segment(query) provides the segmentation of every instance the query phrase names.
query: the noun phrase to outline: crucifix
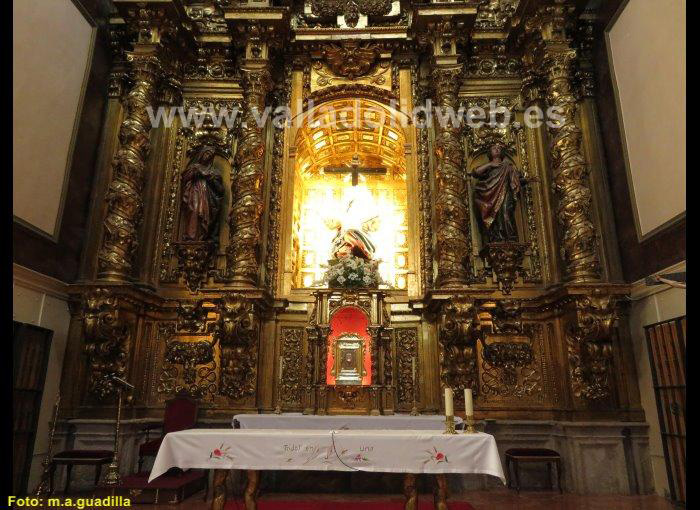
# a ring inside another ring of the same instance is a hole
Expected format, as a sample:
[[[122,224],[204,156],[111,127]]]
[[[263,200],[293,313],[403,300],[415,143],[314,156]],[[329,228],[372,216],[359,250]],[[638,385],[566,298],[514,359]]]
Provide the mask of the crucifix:
[[[387,169],[383,167],[360,167],[359,155],[355,154],[352,158],[349,166],[337,167],[324,167],[324,173],[331,174],[344,174],[349,173],[352,177],[352,185],[353,187],[358,185],[360,174],[367,174],[384,175],[387,173]]]

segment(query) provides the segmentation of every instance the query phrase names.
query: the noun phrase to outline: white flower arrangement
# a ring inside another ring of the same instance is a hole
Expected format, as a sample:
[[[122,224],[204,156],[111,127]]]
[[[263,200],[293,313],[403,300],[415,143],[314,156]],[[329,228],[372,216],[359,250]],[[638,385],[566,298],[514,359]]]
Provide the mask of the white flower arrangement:
[[[372,260],[368,261],[359,257],[350,255],[339,259],[329,261],[329,267],[324,275],[323,280],[332,288],[377,288],[383,281],[378,271],[379,261]]]

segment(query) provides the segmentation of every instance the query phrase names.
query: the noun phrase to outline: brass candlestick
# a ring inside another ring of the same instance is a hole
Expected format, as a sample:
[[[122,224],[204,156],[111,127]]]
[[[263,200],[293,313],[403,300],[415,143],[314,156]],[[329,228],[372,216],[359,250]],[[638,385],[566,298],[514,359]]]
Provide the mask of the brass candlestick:
[[[465,418],[465,434],[473,434],[477,432],[475,427],[475,423],[474,416],[472,415],[466,415]]]
[[[43,496],[50,495],[52,487],[50,482],[52,463],[52,450],[55,432],[58,416],[60,400],[60,394],[59,392],[54,406],[53,421],[50,430],[48,447],[46,455],[42,463],[43,469],[40,482],[35,491],[35,496]]]
[[[457,434],[456,430],[455,429],[455,423],[454,416],[452,415],[450,416],[446,416],[445,421],[446,428],[444,434]]]

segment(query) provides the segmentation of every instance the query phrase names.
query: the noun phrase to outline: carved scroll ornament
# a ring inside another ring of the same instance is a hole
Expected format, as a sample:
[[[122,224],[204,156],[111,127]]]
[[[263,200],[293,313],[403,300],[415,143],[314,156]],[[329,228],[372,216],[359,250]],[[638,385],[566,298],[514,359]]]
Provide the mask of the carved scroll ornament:
[[[576,300],[577,320],[567,328],[568,356],[574,396],[593,401],[606,399],[611,396],[611,385],[610,376],[612,368],[613,352],[612,339],[613,329],[618,317],[616,305],[618,300],[615,296],[595,294],[587,296],[579,296]]]
[[[280,405],[301,405],[303,396],[302,379],[304,370],[303,361],[303,339],[304,329],[300,327],[283,327],[281,330],[281,347],[283,363],[280,391]]]
[[[456,296],[443,305],[439,318],[439,342],[441,346],[440,359],[440,377],[442,385],[450,387],[455,391],[455,399],[459,399],[462,389],[471,388],[476,394],[478,387],[476,348],[476,341],[481,335],[480,327],[478,322],[477,311],[474,300],[464,296]]]
[[[89,361],[88,391],[98,400],[105,400],[115,395],[118,388],[113,381],[112,376],[124,378],[127,370],[126,366],[130,343],[130,328],[119,316],[118,297],[114,295],[107,289],[99,288],[91,291],[85,295],[83,307],[83,319],[85,344],[84,351]]]
[[[258,341],[258,320],[254,303],[238,293],[218,299],[217,308],[218,317],[212,328],[215,340],[219,342],[221,350],[221,369],[219,393],[236,400],[255,394],[256,388]]]
[[[395,330],[397,349],[397,395],[398,405],[410,409],[414,403],[420,401],[420,392],[418,391],[421,374],[418,349],[418,332],[416,328],[400,328]]]
[[[174,340],[175,334],[175,323],[159,323],[159,335],[166,343],[165,353],[157,392],[174,395],[184,393],[197,398],[213,398],[217,388],[216,381],[216,362],[214,354],[215,342],[208,340],[189,341],[181,340]],[[178,366],[182,367],[181,371]]]

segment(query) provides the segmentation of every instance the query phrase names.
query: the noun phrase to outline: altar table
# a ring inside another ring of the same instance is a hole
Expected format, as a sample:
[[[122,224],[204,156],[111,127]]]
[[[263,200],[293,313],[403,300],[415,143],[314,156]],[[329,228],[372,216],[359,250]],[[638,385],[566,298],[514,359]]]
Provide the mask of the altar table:
[[[420,415],[416,416],[404,415],[371,416],[367,415],[305,415],[301,413],[286,413],[282,414],[238,414],[233,417],[232,424],[236,429],[236,421],[242,429],[255,429],[312,430],[389,430],[444,430],[445,424],[445,415]],[[456,428],[461,428],[462,421],[461,417],[454,417]]]
[[[244,496],[246,510],[255,510],[260,470],[356,471],[405,473],[404,488],[407,510],[415,510],[417,502],[416,474],[424,473],[437,475],[436,510],[446,510],[447,486],[444,473],[472,473],[496,476],[505,484],[505,478],[495,440],[492,436],[484,433],[444,435],[441,431],[415,430],[337,430],[225,429],[192,429],[167,434],[163,440],[150,475],[149,482],[174,467],[185,469],[215,469],[212,510],[223,509],[225,498],[225,481],[231,469],[247,470],[248,478]]]

